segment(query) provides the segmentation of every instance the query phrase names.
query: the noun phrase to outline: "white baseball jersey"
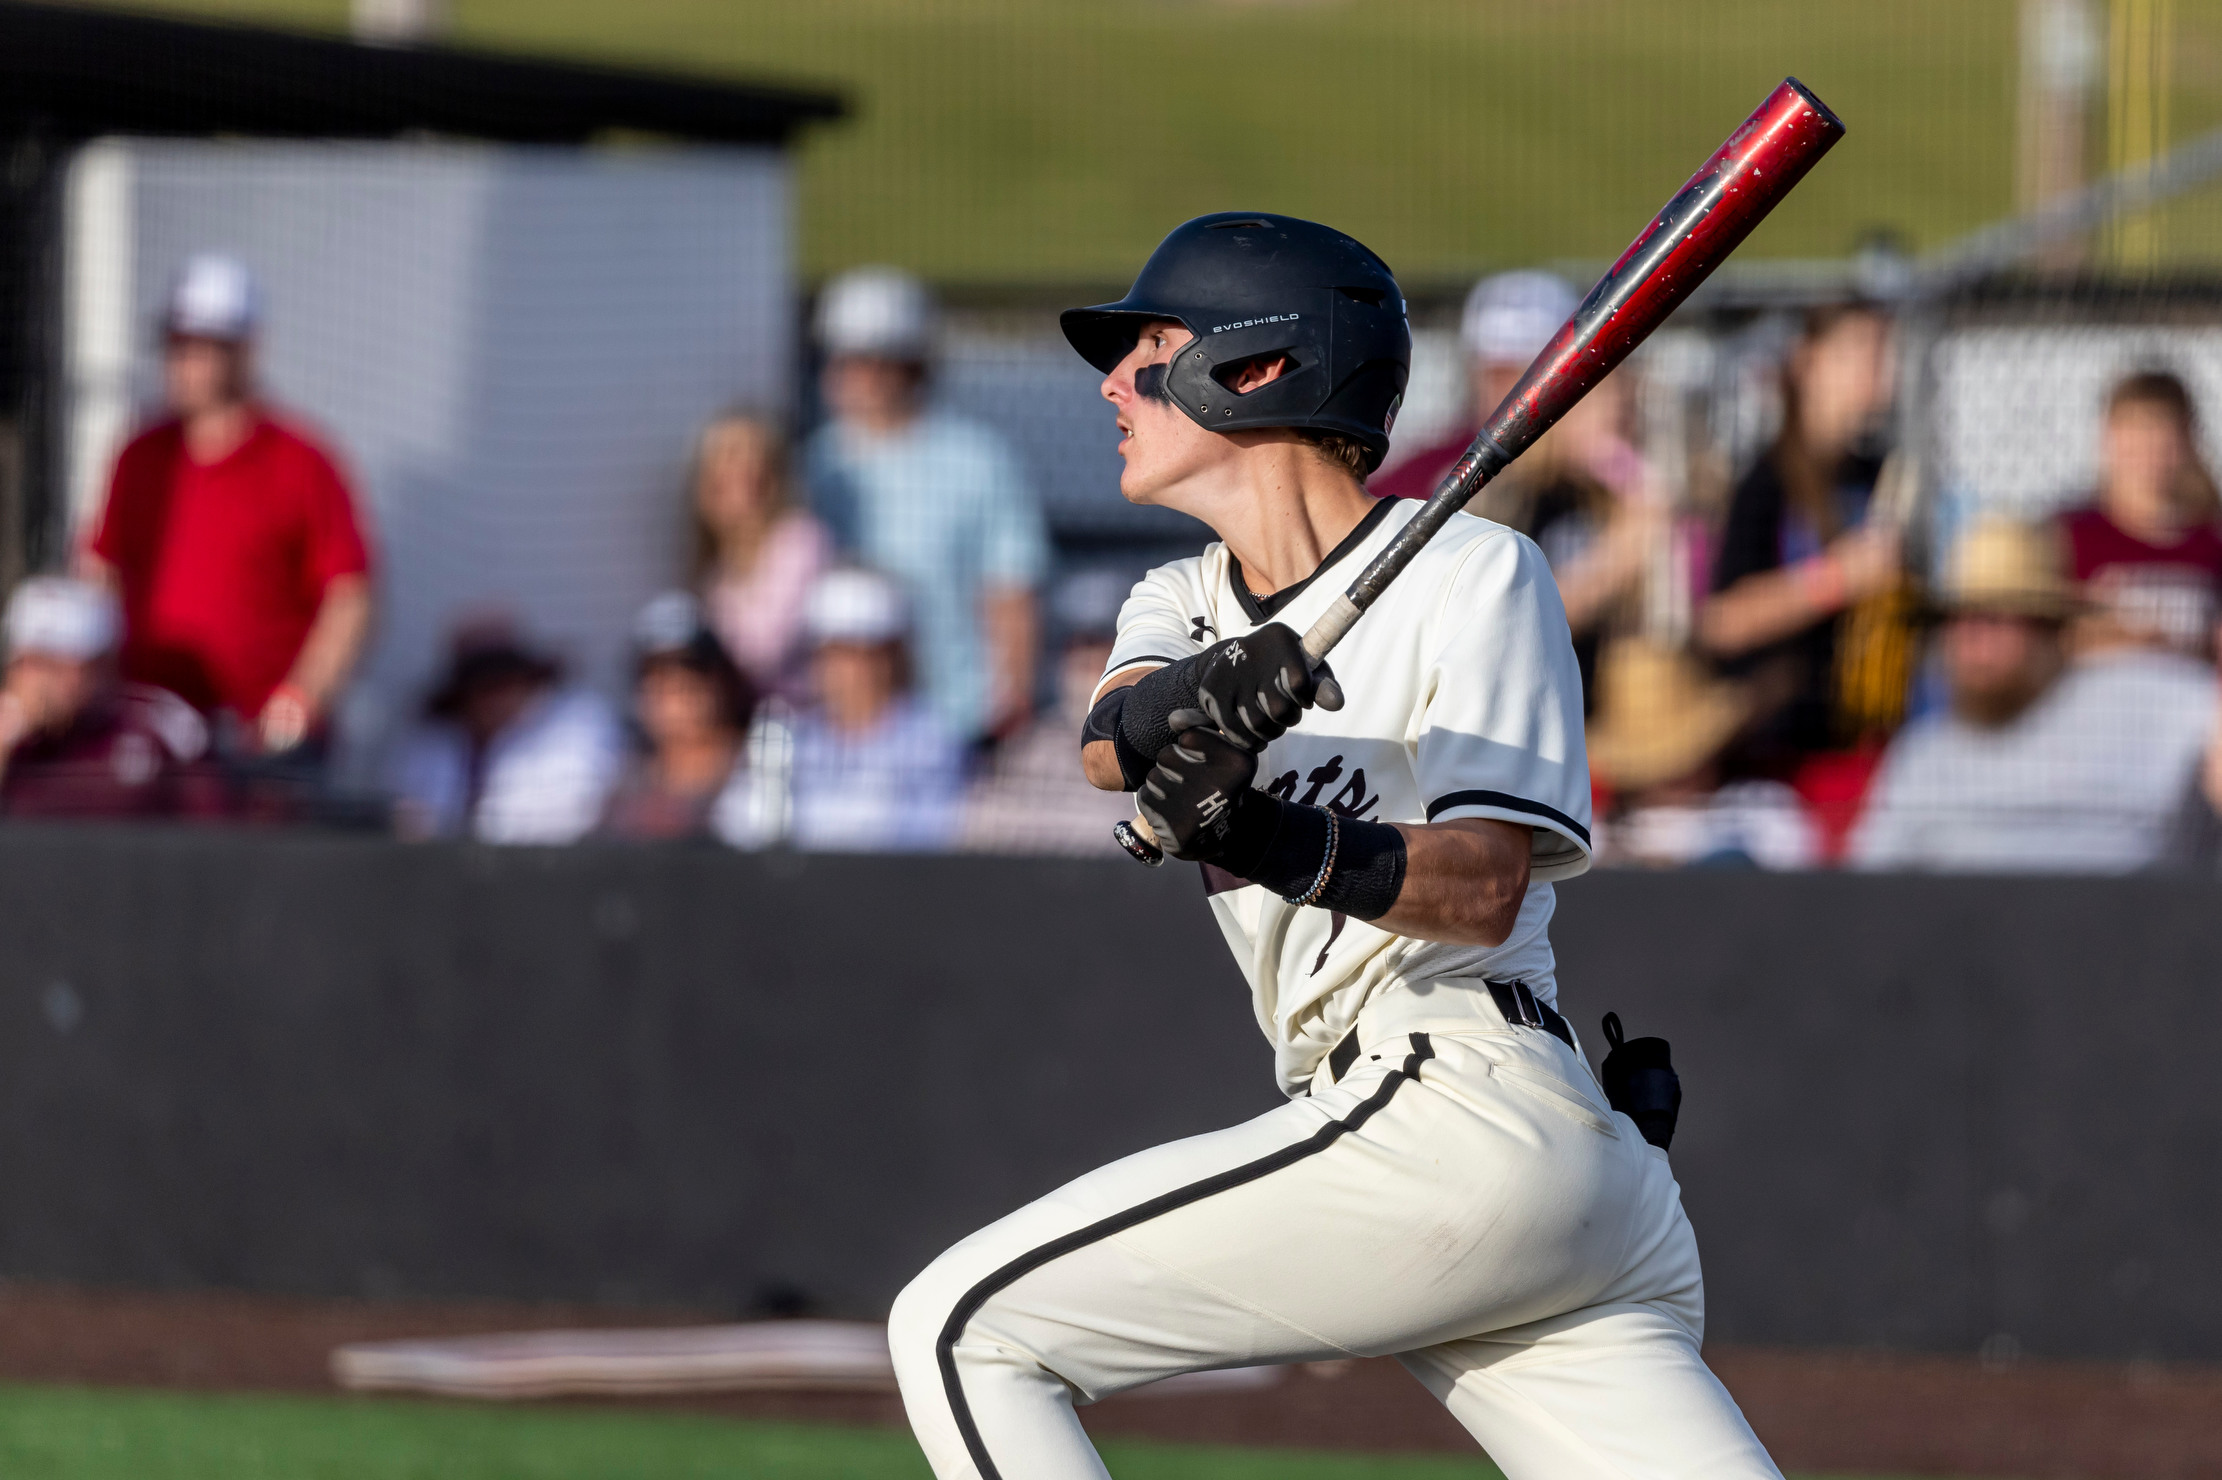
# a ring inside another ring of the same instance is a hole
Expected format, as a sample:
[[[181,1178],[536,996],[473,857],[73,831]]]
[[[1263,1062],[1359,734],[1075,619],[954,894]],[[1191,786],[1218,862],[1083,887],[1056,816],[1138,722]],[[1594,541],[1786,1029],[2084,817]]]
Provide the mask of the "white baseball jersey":
[[[1294,907],[1269,890],[1207,867],[1212,907],[1249,981],[1259,1024],[1273,1045],[1284,1091],[1302,1094],[1317,1065],[1352,1027],[1364,1002],[1383,987],[1449,977],[1522,980],[1542,1001],[1555,1002],[1555,965],[1546,929],[1554,908],[1553,881],[1583,873],[1590,863],[1590,789],[1584,741],[1581,682],[1556,584],[1543,556],[1529,540],[1500,524],[1459,513],[1429,542],[1330,656],[1347,701],[1338,713],[1314,708],[1261,757],[1257,785],[1275,795],[1368,821],[1416,823],[1471,817],[1501,819],[1533,827],[1531,883],[1511,936],[1495,949],[1411,939],[1325,909]],[[1124,604],[1106,677],[1140,665],[1164,665],[1276,620],[1302,634],[1422,505],[1385,498],[1304,583],[1262,599],[1252,595],[1224,544],[1149,572]]]

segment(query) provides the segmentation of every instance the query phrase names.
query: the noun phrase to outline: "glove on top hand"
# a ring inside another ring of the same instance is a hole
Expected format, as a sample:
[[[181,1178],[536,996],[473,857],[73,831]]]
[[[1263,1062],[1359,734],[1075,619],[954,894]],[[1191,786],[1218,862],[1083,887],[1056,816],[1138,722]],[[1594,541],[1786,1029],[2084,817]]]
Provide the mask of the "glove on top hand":
[[[1156,669],[1126,688],[1114,690],[1097,703],[1083,731],[1083,744],[1102,739],[1113,740],[1126,789],[1139,789],[1158,756],[1184,728],[1217,726],[1241,747],[1256,753],[1295,724],[1307,704],[1335,711],[1343,704],[1342,692],[1325,664],[1314,670],[1304,657],[1300,638],[1286,625],[1276,623]],[[1184,726],[1173,723],[1175,715],[1192,716]]]
[[[1198,706],[1218,731],[1243,749],[1256,753],[1298,723],[1304,709],[1315,705],[1331,711],[1341,709],[1343,695],[1330,669],[1323,663],[1315,670],[1303,650],[1300,636],[1288,626],[1276,621],[1241,637],[1224,640],[1201,654],[1195,677]]]

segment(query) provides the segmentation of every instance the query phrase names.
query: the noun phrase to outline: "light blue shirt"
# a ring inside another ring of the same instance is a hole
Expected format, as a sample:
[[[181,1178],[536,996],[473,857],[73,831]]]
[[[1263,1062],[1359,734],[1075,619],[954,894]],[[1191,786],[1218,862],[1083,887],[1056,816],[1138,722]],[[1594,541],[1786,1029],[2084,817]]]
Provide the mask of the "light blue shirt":
[[[931,409],[892,436],[874,437],[833,421],[810,438],[805,464],[812,505],[845,553],[903,582],[912,605],[913,651],[920,691],[941,723],[955,736],[970,737],[986,727],[991,683],[981,608],[984,587],[1038,585],[1048,568],[1048,544],[1038,503],[1011,450],[997,434],[971,421]]]
[[[1992,872],[2127,873],[2153,864],[2214,727],[2215,678],[2212,666],[2172,654],[2128,650],[2093,654],[2073,664],[2028,710],[2006,725],[1981,729],[1946,711],[1912,721],[1891,742],[1852,840],[1851,860],[1861,868]]]
[[[963,775],[963,754],[934,716],[908,699],[898,701],[869,732],[844,735],[813,714],[797,725],[791,783],[794,845],[805,850],[852,852],[936,851],[953,846]]]

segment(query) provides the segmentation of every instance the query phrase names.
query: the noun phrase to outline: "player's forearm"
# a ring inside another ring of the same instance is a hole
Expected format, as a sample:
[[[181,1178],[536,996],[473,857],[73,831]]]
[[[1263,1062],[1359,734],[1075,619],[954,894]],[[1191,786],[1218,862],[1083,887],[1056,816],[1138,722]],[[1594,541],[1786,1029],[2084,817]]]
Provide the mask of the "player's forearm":
[[[1490,819],[1461,819],[1433,824],[1396,824],[1407,848],[1404,881],[1393,906],[1373,923],[1396,934],[1453,944],[1496,947],[1509,938],[1524,901],[1529,876],[1532,830],[1527,826]]]
[[[1081,760],[1083,776],[1091,786],[1104,791],[1131,791],[1119,758],[1116,745],[1111,739],[1086,739],[1082,747]],[[1105,680],[1098,690],[1098,703],[1116,691],[1134,685],[1155,670],[1155,665],[1141,665],[1124,670]]]
[[[285,682],[321,710],[351,674],[367,640],[372,620],[372,602],[368,582],[361,576],[339,577],[328,585],[313,625]]]

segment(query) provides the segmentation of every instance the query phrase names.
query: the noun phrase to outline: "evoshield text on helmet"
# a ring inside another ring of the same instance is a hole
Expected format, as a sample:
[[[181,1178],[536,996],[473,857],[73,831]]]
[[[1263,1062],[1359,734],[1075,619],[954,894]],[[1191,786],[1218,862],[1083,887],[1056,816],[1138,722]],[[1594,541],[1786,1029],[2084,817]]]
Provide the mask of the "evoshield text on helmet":
[[[1116,302],[1065,311],[1060,320],[1066,337],[1088,362],[1107,374],[1133,349],[1142,325],[1155,319],[1179,322],[1194,334],[1163,373],[1161,394],[1213,432],[1292,427],[1348,435],[1364,447],[1368,472],[1382,461],[1409,373],[1411,340],[1403,295],[1387,265],[1361,243],[1324,225],[1285,216],[1230,212],[1196,218],[1175,229],[1155,250],[1126,296]],[[1250,360],[1285,355],[1292,367],[1263,386],[1239,395],[1226,381]]]

